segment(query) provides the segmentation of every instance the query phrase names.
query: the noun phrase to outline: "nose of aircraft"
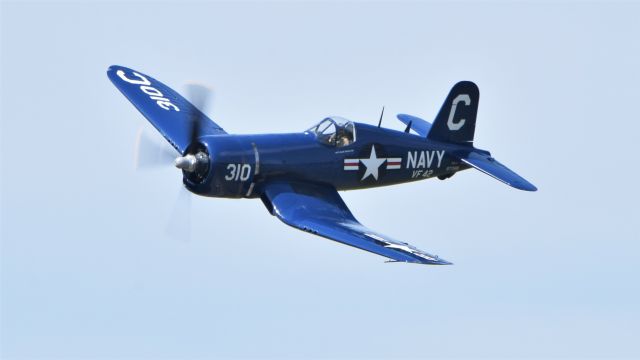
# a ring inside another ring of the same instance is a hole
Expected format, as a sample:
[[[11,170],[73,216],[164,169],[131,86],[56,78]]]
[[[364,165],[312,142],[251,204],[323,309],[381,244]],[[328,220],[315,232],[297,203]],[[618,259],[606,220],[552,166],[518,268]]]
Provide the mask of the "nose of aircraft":
[[[195,171],[197,164],[197,160],[195,155],[191,154],[186,154],[188,155],[178,157],[176,158],[174,163],[176,168],[178,168],[188,172],[192,172]]]

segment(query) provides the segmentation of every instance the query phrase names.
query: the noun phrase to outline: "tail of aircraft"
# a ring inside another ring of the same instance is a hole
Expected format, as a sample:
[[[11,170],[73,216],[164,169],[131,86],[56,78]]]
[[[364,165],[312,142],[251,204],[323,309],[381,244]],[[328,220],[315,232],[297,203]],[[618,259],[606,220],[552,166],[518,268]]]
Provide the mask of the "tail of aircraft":
[[[437,141],[468,145],[472,145],[474,136],[477,110],[479,99],[479,89],[473,82],[467,81],[460,81],[451,90],[440,110],[427,135],[427,139]]]
[[[473,143],[479,98],[479,89],[473,82],[463,81],[456,84],[451,90],[429,130],[425,138],[431,140],[462,145],[458,151],[453,151],[452,154],[468,165],[506,184],[518,189],[528,191],[537,191],[536,187],[532,184],[493,158],[489,152],[474,148]]]

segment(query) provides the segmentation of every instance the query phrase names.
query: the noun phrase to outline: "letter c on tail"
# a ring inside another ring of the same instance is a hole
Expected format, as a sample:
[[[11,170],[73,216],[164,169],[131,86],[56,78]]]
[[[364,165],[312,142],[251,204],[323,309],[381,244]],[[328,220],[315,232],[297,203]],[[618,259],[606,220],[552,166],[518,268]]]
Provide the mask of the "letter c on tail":
[[[465,94],[460,94],[453,100],[447,124],[448,128],[452,131],[456,131],[463,127],[465,123],[465,119],[461,119],[457,121],[454,121],[454,117],[458,103],[460,102],[464,102],[464,105],[467,106],[471,104],[471,100],[469,95]]]

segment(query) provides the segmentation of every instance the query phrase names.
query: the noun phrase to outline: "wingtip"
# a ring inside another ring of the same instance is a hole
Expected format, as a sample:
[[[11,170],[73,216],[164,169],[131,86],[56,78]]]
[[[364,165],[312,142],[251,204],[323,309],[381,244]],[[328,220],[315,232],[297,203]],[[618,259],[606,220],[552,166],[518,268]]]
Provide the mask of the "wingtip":
[[[443,259],[438,259],[437,261],[432,263],[434,265],[454,265],[453,263]]]
[[[128,71],[135,71],[132,69],[121,65],[113,64],[108,67],[107,72],[109,74],[115,73],[119,70]]]
[[[437,260],[423,261],[401,261],[390,259],[385,261],[385,263],[411,263],[425,265],[454,265],[454,263],[441,259],[438,258]]]
[[[513,186],[518,189],[521,190],[525,191],[534,192],[538,190],[538,188],[534,185],[528,182],[525,183],[521,182],[516,182]]]

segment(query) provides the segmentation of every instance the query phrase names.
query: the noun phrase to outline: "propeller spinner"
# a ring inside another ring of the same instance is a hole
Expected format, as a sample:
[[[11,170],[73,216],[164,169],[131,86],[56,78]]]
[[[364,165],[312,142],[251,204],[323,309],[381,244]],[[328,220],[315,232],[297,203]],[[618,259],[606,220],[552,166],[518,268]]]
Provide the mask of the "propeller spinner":
[[[205,147],[197,142],[198,138],[202,135],[202,119],[203,113],[211,93],[210,89],[206,86],[194,83],[189,83],[185,85],[188,96],[191,102],[198,110],[192,111],[185,125],[188,129],[190,147],[181,155],[174,159],[174,166],[188,174],[199,172],[201,176],[207,174],[210,158]],[[160,144],[147,134],[141,128],[137,134],[134,155],[134,163],[136,169],[145,169],[169,164],[175,153],[168,148],[165,143]]]
[[[205,86],[189,82],[185,87],[190,101],[198,110],[192,111],[188,120],[184,125],[187,129],[190,145],[183,155],[178,156],[174,161],[175,167],[182,170],[185,178],[192,182],[198,183],[208,176],[210,157],[205,146],[197,141],[202,134],[201,128],[203,112],[210,97],[210,89]],[[141,128],[137,134],[134,155],[134,163],[137,170],[149,169],[170,164],[175,155],[174,151],[164,143],[160,143],[144,132]],[[190,206],[190,193],[186,188],[182,187],[167,226],[166,231],[171,237],[186,240],[190,239]]]

